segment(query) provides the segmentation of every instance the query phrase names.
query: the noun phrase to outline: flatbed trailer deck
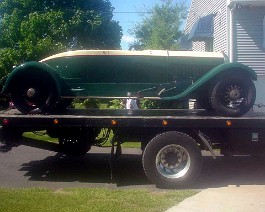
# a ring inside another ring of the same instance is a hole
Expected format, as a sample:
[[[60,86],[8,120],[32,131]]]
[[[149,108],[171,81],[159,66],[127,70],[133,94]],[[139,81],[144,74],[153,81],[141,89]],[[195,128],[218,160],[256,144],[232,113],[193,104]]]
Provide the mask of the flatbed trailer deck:
[[[62,151],[68,154],[83,154],[87,152],[91,146],[100,144],[97,138],[103,128],[108,131],[107,135],[105,139],[109,139],[109,132],[113,130],[112,147],[112,156],[116,146],[116,157],[121,151],[120,144],[127,141],[133,141],[140,142],[143,153],[142,159],[144,171],[149,179],[159,186],[168,187],[174,187],[190,183],[199,174],[202,164],[202,159],[201,150],[209,150],[215,159],[214,149],[218,148],[224,156],[231,156],[237,154],[260,155],[264,155],[265,151],[265,113],[250,112],[242,117],[219,117],[202,110],[129,110],[119,109],[91,110],[87,109],[81,110],[72,110],[70,109],[61,114],[50,114],[42,115],[34,114],[24,115],[15,110],[4,111],[0,116],[2,142],[11,145],[17,138],[21,138],[22,132],[45,130],[50,137],[55,137],[59,139],[59,146],[58,151]]]
[[[115,109],[91,110],[82,109],[78,110],[69,110],[62,114],[48,114],[44,115],[40,114],[33,114],[25,115],[16,110],[11,110],[0,113],[0,120],[3,126],[8,127],[34,127],[32,128],[47,127],[53,125],[55,119],[60,120],[59,126],[78,126],[113,127],[113,119],[117,122],[117,126],[122,127],[167,127],[210,128],[253,128],[264,128],[265,124],[265,113],[259,112],[250,112],[242,117],[227,117],[215,116],[212,114],[203,110],[171,110],[162,109],[156,110],[125,110]],[[8,124],[6,125],[2,122],[5,120],[9,120]],[[228,120],[232,122],[232,125],[227,125]],[[168,121],[167,125],[162,121]]]

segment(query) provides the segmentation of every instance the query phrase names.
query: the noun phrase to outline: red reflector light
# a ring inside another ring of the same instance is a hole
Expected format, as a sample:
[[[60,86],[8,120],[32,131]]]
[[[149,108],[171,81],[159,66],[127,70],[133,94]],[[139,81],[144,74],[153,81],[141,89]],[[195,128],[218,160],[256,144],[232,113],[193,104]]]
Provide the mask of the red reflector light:
[[[4,126],[5,125],[9,124],[9,120],[8,119],[4,119],[3,122]]]

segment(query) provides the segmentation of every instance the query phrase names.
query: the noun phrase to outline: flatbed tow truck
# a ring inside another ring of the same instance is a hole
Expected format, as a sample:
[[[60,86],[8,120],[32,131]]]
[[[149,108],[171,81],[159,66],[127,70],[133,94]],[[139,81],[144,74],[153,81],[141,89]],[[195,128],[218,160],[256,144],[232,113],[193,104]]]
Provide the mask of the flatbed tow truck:
[[[49,136],[58,138],[59,142],[54,147],[53,151],[63,152],[67,154],[83,155],[94,145],[100,145],[110,137],[110,131],[112,131],[111,163],[115,162],[115,158],[121,154],[121,143],[129,141],[136,141],[141,143],[143,168],[148,178],[159,187],[177,187],[196,182],[196,178],[200,172],[202,165],[202,150],[210,151],[213,158],[215,158],[215,149],[220,150],[220,153],[225,156],[242,155],[255,155],[262,156],[265,152],[265,113],[250,112],[242,117],[221,117],[202,110],[138,110],[116,109],[101,109],[93,110],[89,109],[77,110],[69,109],[61,114],[48,114],[42,115],[34,114],[24,115],[16,110],[3,111],[0,116],[2,151],[10,150],[14,144],[18,145],[17,141],[21,140],[23,132],[36,131],[45,130]],[[46,148],[44,142],[39,148]],[[102,137],[98,140],[99,135]]]

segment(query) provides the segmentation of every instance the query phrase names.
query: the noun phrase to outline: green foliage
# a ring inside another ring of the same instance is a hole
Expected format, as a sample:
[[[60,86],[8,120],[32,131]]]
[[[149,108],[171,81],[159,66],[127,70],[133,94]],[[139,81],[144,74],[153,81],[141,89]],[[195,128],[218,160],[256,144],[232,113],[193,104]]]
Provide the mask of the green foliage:
[[[79,99],[75,99],[72,104],[74,109],[123,109],[124,107],[123,103],[122,105],[122,100],[118,99],[111,100],[107,99],[89,99],[83,100]]]
[[[187,109],[188,107],[188,102],[186,101],[181,102],[179,101],[173,101],[175,100],[170,101],[150,100],[145,99],[140,101],[140,105],[141,109]]]
[[[113,109],[123,109],[124,107],[123,102],[122,104],[122,100],[118,99],[113,99],[115,100],[111,100],[108,105],[108,108]]]
[[[182,34],[180,30],[180,27],[182,23],[182,20],[186,18],[186,8],[184,3],[178,3],[174,4],[172,0],[165,0],[160,7],[160,5],[156,5],[151,9],[149,11],[149,15],[144,17],[141,23],[137,24],[131,32],[135,37],[137,41],[131,44],[129,48],[139,50],[148,49],[155,49],[176,50],[178,47],[178,40]]]
[[[148,100],[146,99],[142,99],[144,100],[140,100],[140,105],[141,109],[157,109],[159,108],[158,103],[158,101]]]
[[[1,20],[0,25],[0,77],[11,71],[12,67],[26,61],[43,59],[46,56],[59,52],[67,50],[82,49],[119,49],[122,34],[122,30],[118,23],[112,20],[113,14],[113,8],[109,0],[99,0],[95,1],[79,0],[70,0],[66,1],[56,0],[42,0],[38,1],[32,0],[2,0],[0,3],[0,16]]]
[[[97,99],[86,99],[85,101],[84,99],[83,105],[85,108],[90,109],[96,109],[100,108],[100,101]]]
[[[125,104],[124,100],[118,99],[111,100],[105,99],[87,99],[85,100],[75,99],[72,104],[74,109],[125,109]],[[188,107],[188,101],[177,101],[173,100],[169,101],[153,100],[144,99],[140,99],[139,109],[187,109]]]

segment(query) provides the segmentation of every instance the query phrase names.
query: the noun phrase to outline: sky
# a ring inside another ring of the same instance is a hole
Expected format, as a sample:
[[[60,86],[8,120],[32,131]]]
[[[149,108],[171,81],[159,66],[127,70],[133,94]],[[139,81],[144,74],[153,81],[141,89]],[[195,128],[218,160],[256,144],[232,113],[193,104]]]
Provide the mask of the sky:
[[[147,8],[151,8],[156,4],[161,4],[162,0],[110,0],[110,1],[115,9],[114,11],[114,15],[113,20],[119,21],[121,28],[122,26],[123,32],[123,36],[121,42],[121,46],[123,50],[127,50],[129,45],[129,43],[134,41],[134,37],[128,32],[128,30],[133,28],[135,25],[141,21],[142,17],[140,14],[142,12],[146,12]],[[191,0],[186,0],[186,1],[189,6],[190,1]]]

